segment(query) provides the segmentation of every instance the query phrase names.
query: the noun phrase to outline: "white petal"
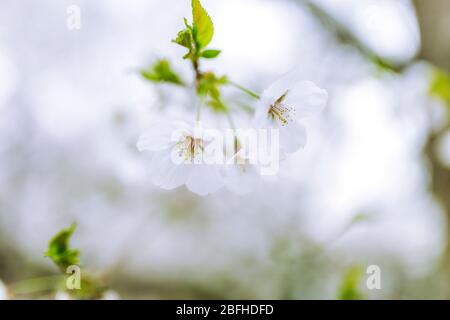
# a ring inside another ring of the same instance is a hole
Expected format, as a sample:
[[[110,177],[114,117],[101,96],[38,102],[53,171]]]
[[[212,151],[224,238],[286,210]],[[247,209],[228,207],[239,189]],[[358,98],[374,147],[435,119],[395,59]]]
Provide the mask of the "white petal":
[[[292,88],[295,83],[298,82],[298,75],[292,72],[287,74],[280,78],[271,85],[263,92],[261,101],[262,100],[267,99],[273,100],[270,102],[272,103],[282,96],[284,94],[291,88]]]
[[[297,122],[291,122],[286,126],[280,127],[280,146],[282,150],[287,153],[293,153],[297,151],[305,146],[307,140],[306,131],[303,125]]]
[[[215,165],[208,165],[205,164],[201,165],[191,165],[191,169],[186,184],[187,187],[190,191],[202,196],[215,192],[219,189],[224,185],[224,181],[222,176],[220,173],[220,167]]]
[[[252,126],[258,128],[268,128],[272,127],[272,122],[268,115],[269,110],[272,103],[272,102],[266,99],[261,99],[261,100],[256,106],[253,119],[252,122]]]
[[[152,159],[151,164],[151,174],[153,182],[156,186],[160,187],[167,190],[171,190],[176,188],[184,184],[188,178],[190,169],[188,165],[181,164],[179,165],[175,164],[172,160],[170,151],[163,151],[155,154]]]
[[[189,132],[192,128],[187,124],[180,121],[161,121],[153,123],[150,127],[144,134],[140,136],[137,143],[137,147],[139,151],[156,151],[165,149],[170,147],[173,143],[173,136],[182,132]]]
[[[73,300],[71,296],[67,293],[67,292],[59,291],[55,294],[55,300]]]
[[[101,300],[119,300],[121,299],[119,294],[116,291],[112,290],[106,290],[108,291],[104,292],[101,298]]]
[[[8,292],[7,288],[0,279],[0,300],[8,300]]]
[[[289,91],[284,102],[287,106],[295,108],[295,118],[298,120],[306,117],[315,115],[321,112],[325,108],[328,98],[327,91],[316,86],[313,82],[307,81],[302,81],[294,84]]]

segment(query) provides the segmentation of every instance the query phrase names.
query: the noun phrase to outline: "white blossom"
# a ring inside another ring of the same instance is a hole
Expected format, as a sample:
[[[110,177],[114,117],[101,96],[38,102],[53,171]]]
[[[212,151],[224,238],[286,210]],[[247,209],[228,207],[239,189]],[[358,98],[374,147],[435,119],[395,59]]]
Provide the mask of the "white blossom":
[[[204,131],[199,127],[193,127],[184,122],[177,121],[169,122],[165,122],[156,123],[144,134],[139,139],[137,146],[139,151],[148,151],[152,153],[152,157],[150,165],[152,179],[154,184],[162,189],[171,190],[184,185],[192,192],[202,196],[215,192],[225,184],[221,172],[221,166],[214,162],[214,154],[208,151],[208,146],[211,142],[211,137],[207,136]]]
[[[316,86],[313,82],[307,81],[298,81],[291,74],[283,77],[271,85],[262,93],[260,101],[255,112],[253,122],[256,127],[261,128],[275,128],[279,129],[280,135],[280,150],[281,154],[288,153],[293,153],[306,145],[306,130],[300,121],[306,117],[315,115],[322,111],[327,102],[328,96],[326,91]]]

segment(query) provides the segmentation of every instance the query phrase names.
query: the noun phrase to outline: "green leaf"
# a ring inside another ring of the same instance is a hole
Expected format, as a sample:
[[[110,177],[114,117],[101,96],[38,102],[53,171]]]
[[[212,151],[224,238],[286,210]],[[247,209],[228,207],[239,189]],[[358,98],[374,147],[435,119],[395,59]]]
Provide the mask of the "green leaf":
[[[205,48],[211,41],[214,33],[214,27],[211,19],[208,14],[202,6],[199,0],[192,0],[193,25],[194,27],[194,37],[197,43],[199,49]]]
[[[221,50],[206,50],[201,53],[201,57],[209,59],[216,58],[221,52]]]
[[[221,99],[220,98],[218,99],[212,99],[207,102],[207,104],[213,111],[218,112],[228,112],[228,108],[227,107]]]
[[[183,59],[189,59],[193,60],[197,59],[197,46],[196,42],[194,38],[194,28],[188,24],[187,20],[185,18],[184,21],[186,27],[187,28],[180,31],[177,36],[176,39],[172,40],[172,42],[176,43],[188,49],[188,53],[183,56]]]
[[[223,85],[228,83],[226,76],[218,77],[212,72],[205,72],[207,73],[203,73],[201,78],[199,81],[198,89],[197,90],[199,95],[216,94],[217,91],[219,86]]]
[[[450,107],[450,74],[436,68],[433,70],[432,79],[430,84],[429,91],[430,95],[439,99],[445,103]]]
[[[220,88],[229,82],[226,76],[218,77],[212,72],[204,73],[199,81],[197,92],[200,96],[206,97],[206,105],[212,109],[217,112],[227,112],[228,109],[222,100]]]
[[[363,276],[363,271],[361,267],[357,266],[354,266],[349,268],[346,272],[344,276],[339,290],[338,299],[343,300],[359,300],[363,298],[362,294],[360,293],[359,286]]]
[[[173,42],[178,44],[189,49],[191,49],[192,45],[192,30],[188,29],[184,29],[179,32],[176,38],[176,39],[173,40]]]
[[[71,265],[75,265],[79,264],[79,250],[75,249],[71,249],[69,245],[69,241],[75,229],[76,225],[72,224],[68,229],[63,229],[52,238],[49,243],[48,248],[45,255],[51,259],[57,266],[65,271],[66,268]]]
[[[153,82],[160,83],[167,82],[165,83],[170,83],[178,85],[184,85],[184,83],[181,79],[179,75],[173,71],[168,60],[162,59],[157,61],[154,65],[147,69],[140,70],[141,75],[146,79]]]

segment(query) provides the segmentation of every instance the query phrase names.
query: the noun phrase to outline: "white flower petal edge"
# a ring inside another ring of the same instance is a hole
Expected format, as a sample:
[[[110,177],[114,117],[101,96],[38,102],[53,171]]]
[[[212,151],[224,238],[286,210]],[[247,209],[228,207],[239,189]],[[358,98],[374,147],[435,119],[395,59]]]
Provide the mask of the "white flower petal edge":
[[[54,300],[73,300],[71,296],[67,292],[61,291],[57,291],[55,295]]]
[[[9,296],[8,297],[8,292],[7,288],[0,279],[0,300],[8,300]]]
[[[304,127],[299,121],[307,117],[316,115],[324,109],[327,103],[328,97],[327,91],[318,87],[312,81],[301,81],[295,80],[292,74],[280,79],[267,88],[262,95],[254,116],[253,123],[257,128],[275,128],[280,130],[280,149],[284,152],[289,153],[293,153],[306,145],[306,132]]]
[[[186,182],[186,187],[192,192],[197,194],[201,196],[205,196],[209,194],[213,193],[217,191],[224,186],[224,181],[222,176],[220,172],[220,167],[216,165],[206,164],[201,165],[192,165],[189,175]]]
[[[152,156],[150,164],[150,169],[153,183],[160,188],[167,190],[172,190],[185,184],[190,191],[199,195],[204,196],[217,191],[224,185],[224,181],[220,171],[221,169],[219,165],[202,163],[201,160],[209,156],[203,152],[208,141],[201,134],[201,129],[193,127],[183,122],[164,122],[160,123],[156,123],[144,134],[139,139],[137,145],[138,151],[148,151],[152,152]]]
[[[158,121],[151,124],[149,129],[143,134],[139,138],[137,145],[137,147],[140,152],[145,151],[156,151],[165,149],[171,147],[173,144],[172,137],[173,133],[177,131],[184,132],[188,132],[192,129],[187,123],[180,121]]]
[[[287,126],[280,128],[280,148],[281,154],[288,153],[293,153],[300,149],[305,147],[307,142],[306,128],[301,123],[297,122],[293,122]]]
[[[244,195],[248,194],[254,190],[255,186],[257,186],[261,179],[260,170],[257,165],[250,164],[250,159],[243,159],[236,154],[230,159],[230,163],[225,166],[225,179],[225,187],[231,192],[238,195]],[[239,158],[242,162],[237,162]]]
[[[233,193],[242,196],[251,193],[258,184],[261,179],[258,168],[253,165],[240,165],[234,164],[227,167],[225,179],[225,185],[227,189]]]

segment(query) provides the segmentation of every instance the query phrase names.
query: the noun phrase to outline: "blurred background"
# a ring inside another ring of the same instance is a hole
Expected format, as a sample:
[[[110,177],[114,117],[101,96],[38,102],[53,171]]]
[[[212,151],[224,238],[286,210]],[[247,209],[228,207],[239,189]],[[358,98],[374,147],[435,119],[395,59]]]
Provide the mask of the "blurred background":
[[[190,0],[17,1],[3,0],[0,4],[0,278],[9,291],[5,298],[52,298],[56,294],[47,280],[60,273],[45,254],[50,237],[76,220],[78,226],[70,242],[81,251],[82,265],[122,298],[155,299],[263,299],[431,299],[450,299],[450,2],[445,0],[245,0],[202,0],[214,22],[216,32],[211,47],[222,49],[221,57],[204,65],[258,92],[291,69],[329,91],[329,105],[321,115],[306,122],[309,135],[307,147],[284,163],[279,179],[256,186],[252,194],[240,197],[224,190],[201,198],[183,188],[168,192],[151,186],[146,156],[136,151],[136,140],[154,118],[192,110],[191,97],[183,89],[148,83],[135,71],[164,56],[187,79],[192,76],[189,64],[181,59],[184,50],[170,42],[183,27],[183,17],[191,19]],[[381,269],[381,290],[368,290],[366,268],[375,264]],[[72,5],[80,7],[81,30],[69,30],[67,8]],[[230,91],[225,97],[232,105],[237,95]]]

